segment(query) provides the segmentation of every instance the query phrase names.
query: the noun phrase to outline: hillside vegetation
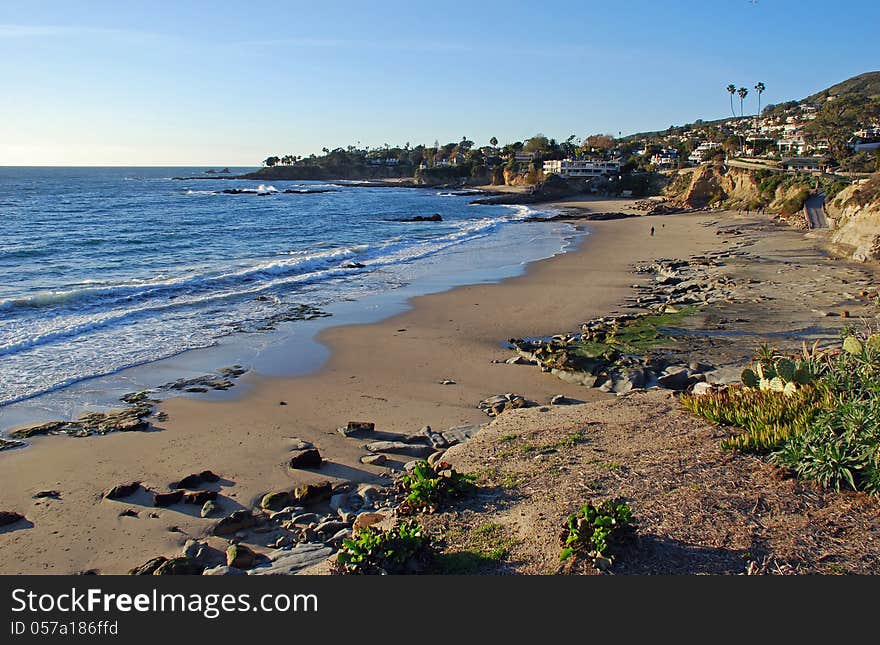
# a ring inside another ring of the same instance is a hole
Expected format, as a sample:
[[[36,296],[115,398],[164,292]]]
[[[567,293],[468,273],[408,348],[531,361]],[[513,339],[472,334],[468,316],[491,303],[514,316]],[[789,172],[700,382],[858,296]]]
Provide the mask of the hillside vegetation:
[[[726,167],[719,164],[708,164],[697,167],[680,170],[675,172],[665,190],[665,195],[680,206],[688,208],[721,207],[732,209],[755,209],[764,208],[768,212],[785,216],[795,215],[801,210],[816,180],[810,176],[797,174],[786,174],[765,170],[752,170]]]

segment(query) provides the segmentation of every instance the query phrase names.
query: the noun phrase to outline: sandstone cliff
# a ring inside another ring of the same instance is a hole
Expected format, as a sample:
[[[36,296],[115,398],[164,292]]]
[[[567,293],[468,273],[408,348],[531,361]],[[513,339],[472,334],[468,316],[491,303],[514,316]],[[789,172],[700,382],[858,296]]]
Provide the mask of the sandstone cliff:
[[[679,170],[672,173],[671,179],[664,192],[666,196],[679,205],[686,208],[723,207],[731,209],[751,209],[764,208],[770,213],[778,214],[784,217],[797,216],[811,190],[811,178],[799,175],[791,175],[768,170],[752,170],[730,167],[719,164],[707,164],[696,167]]]
[[[880,261],[880,177],[876,173],[872,178],[860,180],[842,191],[826,203],[827,214],[833,221],[835,231],[832,236],[831,243],[837,252],[858,261]]]

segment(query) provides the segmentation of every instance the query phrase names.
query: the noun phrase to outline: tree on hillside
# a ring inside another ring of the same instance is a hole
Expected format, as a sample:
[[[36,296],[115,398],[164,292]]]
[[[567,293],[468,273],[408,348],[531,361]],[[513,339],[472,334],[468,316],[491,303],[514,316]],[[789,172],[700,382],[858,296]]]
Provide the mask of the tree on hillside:
[[[584,142],[584,147],[595,148],[606,151],[612,148],[614,144],[614,139],[611,135],[603,134],[595,134],[587,137]]]
[[[733,97],[737,90],[736,86],[733,84],[729,84],[726,88],[730,95],[730,105],[732,114],[735,119],[736,116],[733,104]]]
[[[560,146],[562,152],[566,157],[570,157],[575,155],[577,146],[576,143],[576,135],[572,133]]]
[[[277,156],[270,156],[263,161],[263,164],[268,167],[272,167],[276,165],[280,162],[280,158]]]
[[[550,149],[549,140],[543,133],[539,133],[526,141],[523,147],[523,150],[528,153],[540,154]]]
[[[740,99],[741,107],[740,116],[742,117],[744,115],[743,110],[744,110],[743,106],[743,102],[745,98],[748,94],[748,89],[744,87],[740,87],[737,91],[737,93]]]
[[[817,112],[816,117],[807,124],[806,130],[818,138],[827,139],[831,152],[839,160],[848,154],[847,142],[857,128],[877,117],[879,105],[875,102],[866,102],[857,95],[853,94],[846,94],[825,102]]]
[[[489,141],[490,144],[493,148],[497,147],[498,143],[498,139],[497,138],[493,136]]]
[[[766,87],[763,82],[758,82],[754,88],[756,90],[758,99],[758,109],[757,114],[760,115],[761,113],[761,94],[765,91]]]

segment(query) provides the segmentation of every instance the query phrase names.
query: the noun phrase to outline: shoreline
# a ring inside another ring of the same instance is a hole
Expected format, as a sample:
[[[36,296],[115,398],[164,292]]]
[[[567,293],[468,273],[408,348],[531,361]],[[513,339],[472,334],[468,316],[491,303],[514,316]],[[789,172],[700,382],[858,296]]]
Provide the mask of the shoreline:
[[[299,375],[313,371],[324,361],[324,346],[314,340],[317,330],[351,322],[374,321],[407,308],[409,296],[443,291],[463,284],[493,282],[522,273],[531,262],[567,252],[578,232],[574,226],[550,218],[533,250],[504,255],[500,253],[518,238],[532,238],[531,234],[517,226],[520,222],[507,222],[500,234],[495,232],[487,249],[494,257],[478,266],[459,262],[462,253],[474,253],[481,242],[470,239],[463,247],[452,246],[434,259],[422,259],[414,277],[403,285],[381,291],[371,290],[354,300],[344,298],[318,303],[314,307],[325,320],[313,320],[309,317],[289,322],[284,321],[267,333],[232,333],[219,338],[210,346],[189,348],[179,353],[112,370],[106,373],[80,377],[46,390],[11,400],[0,406],[0,435],[32,426],[59,421],[73,422],[85,413],[118,411],[123,405],[122,397],[146,390],[165,400],[169,396],[160,391],[178,379],[216,376],[219,371],[243,365],[250,371],[278,376]],[[277,367],[279,354],[292,353],[298,359],[306,343],[310,357],[290,370]],[[199,396],[216,400],[236,396],[241,388],[235,387],[228,392],[214,391]],[[538,215],[545,206],[537,205],[531,215]],[[502,207],[503,212],[515,214],[515,207]],[[179,391],[173,395],[190,396]]]
[[[210,469],[235,483],[222,492],[225,512],[248,506],[266,490],[326,479],[376,482],[387,469],[359,463],[366,451],[336,434],[335,428],[353,419],[373,420],[382,431],[411,433],[426,425],[442,429],[461,424],[484,423],[489,420],[475,405],[485,397],[503,391],[518,391],[543,402],[558,393],[580,399],[608,396],[565,383],[525,367],[490,363],[512,354],[501,346],[505,338],[555,332],[616,308],[630,285],[629,265],[640,259],[635,247],[645,247],[642,237],[631,239],[636,228],[647,238],[644,219],[596,223],[573,251],[529,264],[524,274],[492,284],[470,285],[411,299],[409,310],[376,323],[331,327],[317,338],[330,349],[330,359],[314,374],[297,377],[247,377],[243,395],[224,402],[178,397],[164,401],[158,408],[169,417],[148,432],[114,433],[98,438],[34,437],[34,450],[8,450],[2,457],[10,486],[3,493],[3,506],[18,509],[34,524],[30,529],[0,532],[0,543],[17,556],[4,562],[3,573],[44,572],[66,573],[93,569],[118,574],[155,554],[177,550],[187,536],[200,536],[213,521],[198,518],[198,508],[156,509],[101,499],[101,492],[124,481],[138,480],[158,491],[191,472]],[[318,472],[290,471],[285,464],[291,436],[315,443],[329,462]],[[645,259],[678,245],[671,236],[640,253]],[[59,489],[61,500],[31,498],[43,489]],[[134,507],[139,517],[119,516],[120,511]],[[615,252],[618,242],[626,242],[631,249]],[[92,545],[100,542],[107,547],[96,553]],[[456,380],[456,385],[439,385],[442,379]],[[591,279],[583,281],[584,268],[591,270]],[[682,230],[695,228],[680,221]]]
[[[316,372],[305,376],[277,377],[247,376],[243,395],[219,402],[177,397],[159,405],[169,418],[149,432],[108,434],[95,443],[63,437],[37,437],[37,450],[6,452],[2,457],[10,486],[2,494],[3,508],[23,513],[33,526],[0,532],[0,543],[11,556],[0,565],[1,573],[66,573],[93,570],[103,573],[123,573],[153,557],[179,552],[187,539],[202,538],[218,518],[201,519],[198,506],[155,507],[144,493],[119,502],[100,498],[103,490],[134,479],[157,493],[190,473],[211,470],[223,478],[216,488],[224,514],[253,507],[265,493],[319,481],[388,484],[390,468],[400,468],[409,457],[391,456],[384,466],[363,464],[364,442],[341,436],[335,429],[355,420],[375,422],[377,431],[411,435],[427,424],[437,431],[464,424],[485,424],[491,420],[476,407],[479,401],[499,393],[514,392],[544,407],[558,393],[578,403],[614,399],[614,395],[565,382],[534,367],[503,364],[514,353],[505,347],[506,338],[544,336],[577,329],[588,319],[626,311],[634,283],[645,285],[650,278],[633,272],[633,266],[662,257],[677,258],[730,248],[720,231],[752,220],[718,212],[590,222],[590,232],[569,252],[529,264],[524,274],[494,283],[462,286],[409,299],[409,309],[378,322],[330,327],[317,337],[329,350],[329,360]],[[292,447],[298,439],[316,444],[326,462],[317,470],[292,470],[287,467]],[[784,254],[791,248],[811,248],[815,245],[793,230],[780,228],[766,242]],[[548,204],[572,208],[603,208],[601,199]],[[256,550],[268,550],[270,542],[260,533],[245,539]],[[552,423],[555,413],[538,406],[527,413],[534,418]],[[58,489],[61,499],[32,499],[36,491]],[[649,227],[656,226],[657,236],[649,236]]]

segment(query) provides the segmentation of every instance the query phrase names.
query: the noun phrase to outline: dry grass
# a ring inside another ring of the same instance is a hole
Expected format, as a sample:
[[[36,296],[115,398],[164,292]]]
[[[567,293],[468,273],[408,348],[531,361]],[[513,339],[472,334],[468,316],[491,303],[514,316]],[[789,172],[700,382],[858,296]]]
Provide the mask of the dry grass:
[[[452,511],[426,517],[426,525],[461,537],[455,548],[467,548],[467,534],[476,525],[492,525],[504,536],[505,555],[493,562],[481,562],[480,572],[517,574],[596,573],[584,560],[560,565],[558,535],[566,516],[586,501],[622,496],[630,501],[638,527],[638,538],[619,556],[613,571],[619,574],[736,574],[748,571],[765,573],[880,573],[880,553],[874,540],[880,538],[880,503],[863,494],[828,492],[782,476],[762,459],[721,450],[719,443],[728,433],[687,414],[669,392],[653,392],[595,404],[508,412],[468,443],[451,449],[447,458],[462,472],[479,473],[483,494]]]

